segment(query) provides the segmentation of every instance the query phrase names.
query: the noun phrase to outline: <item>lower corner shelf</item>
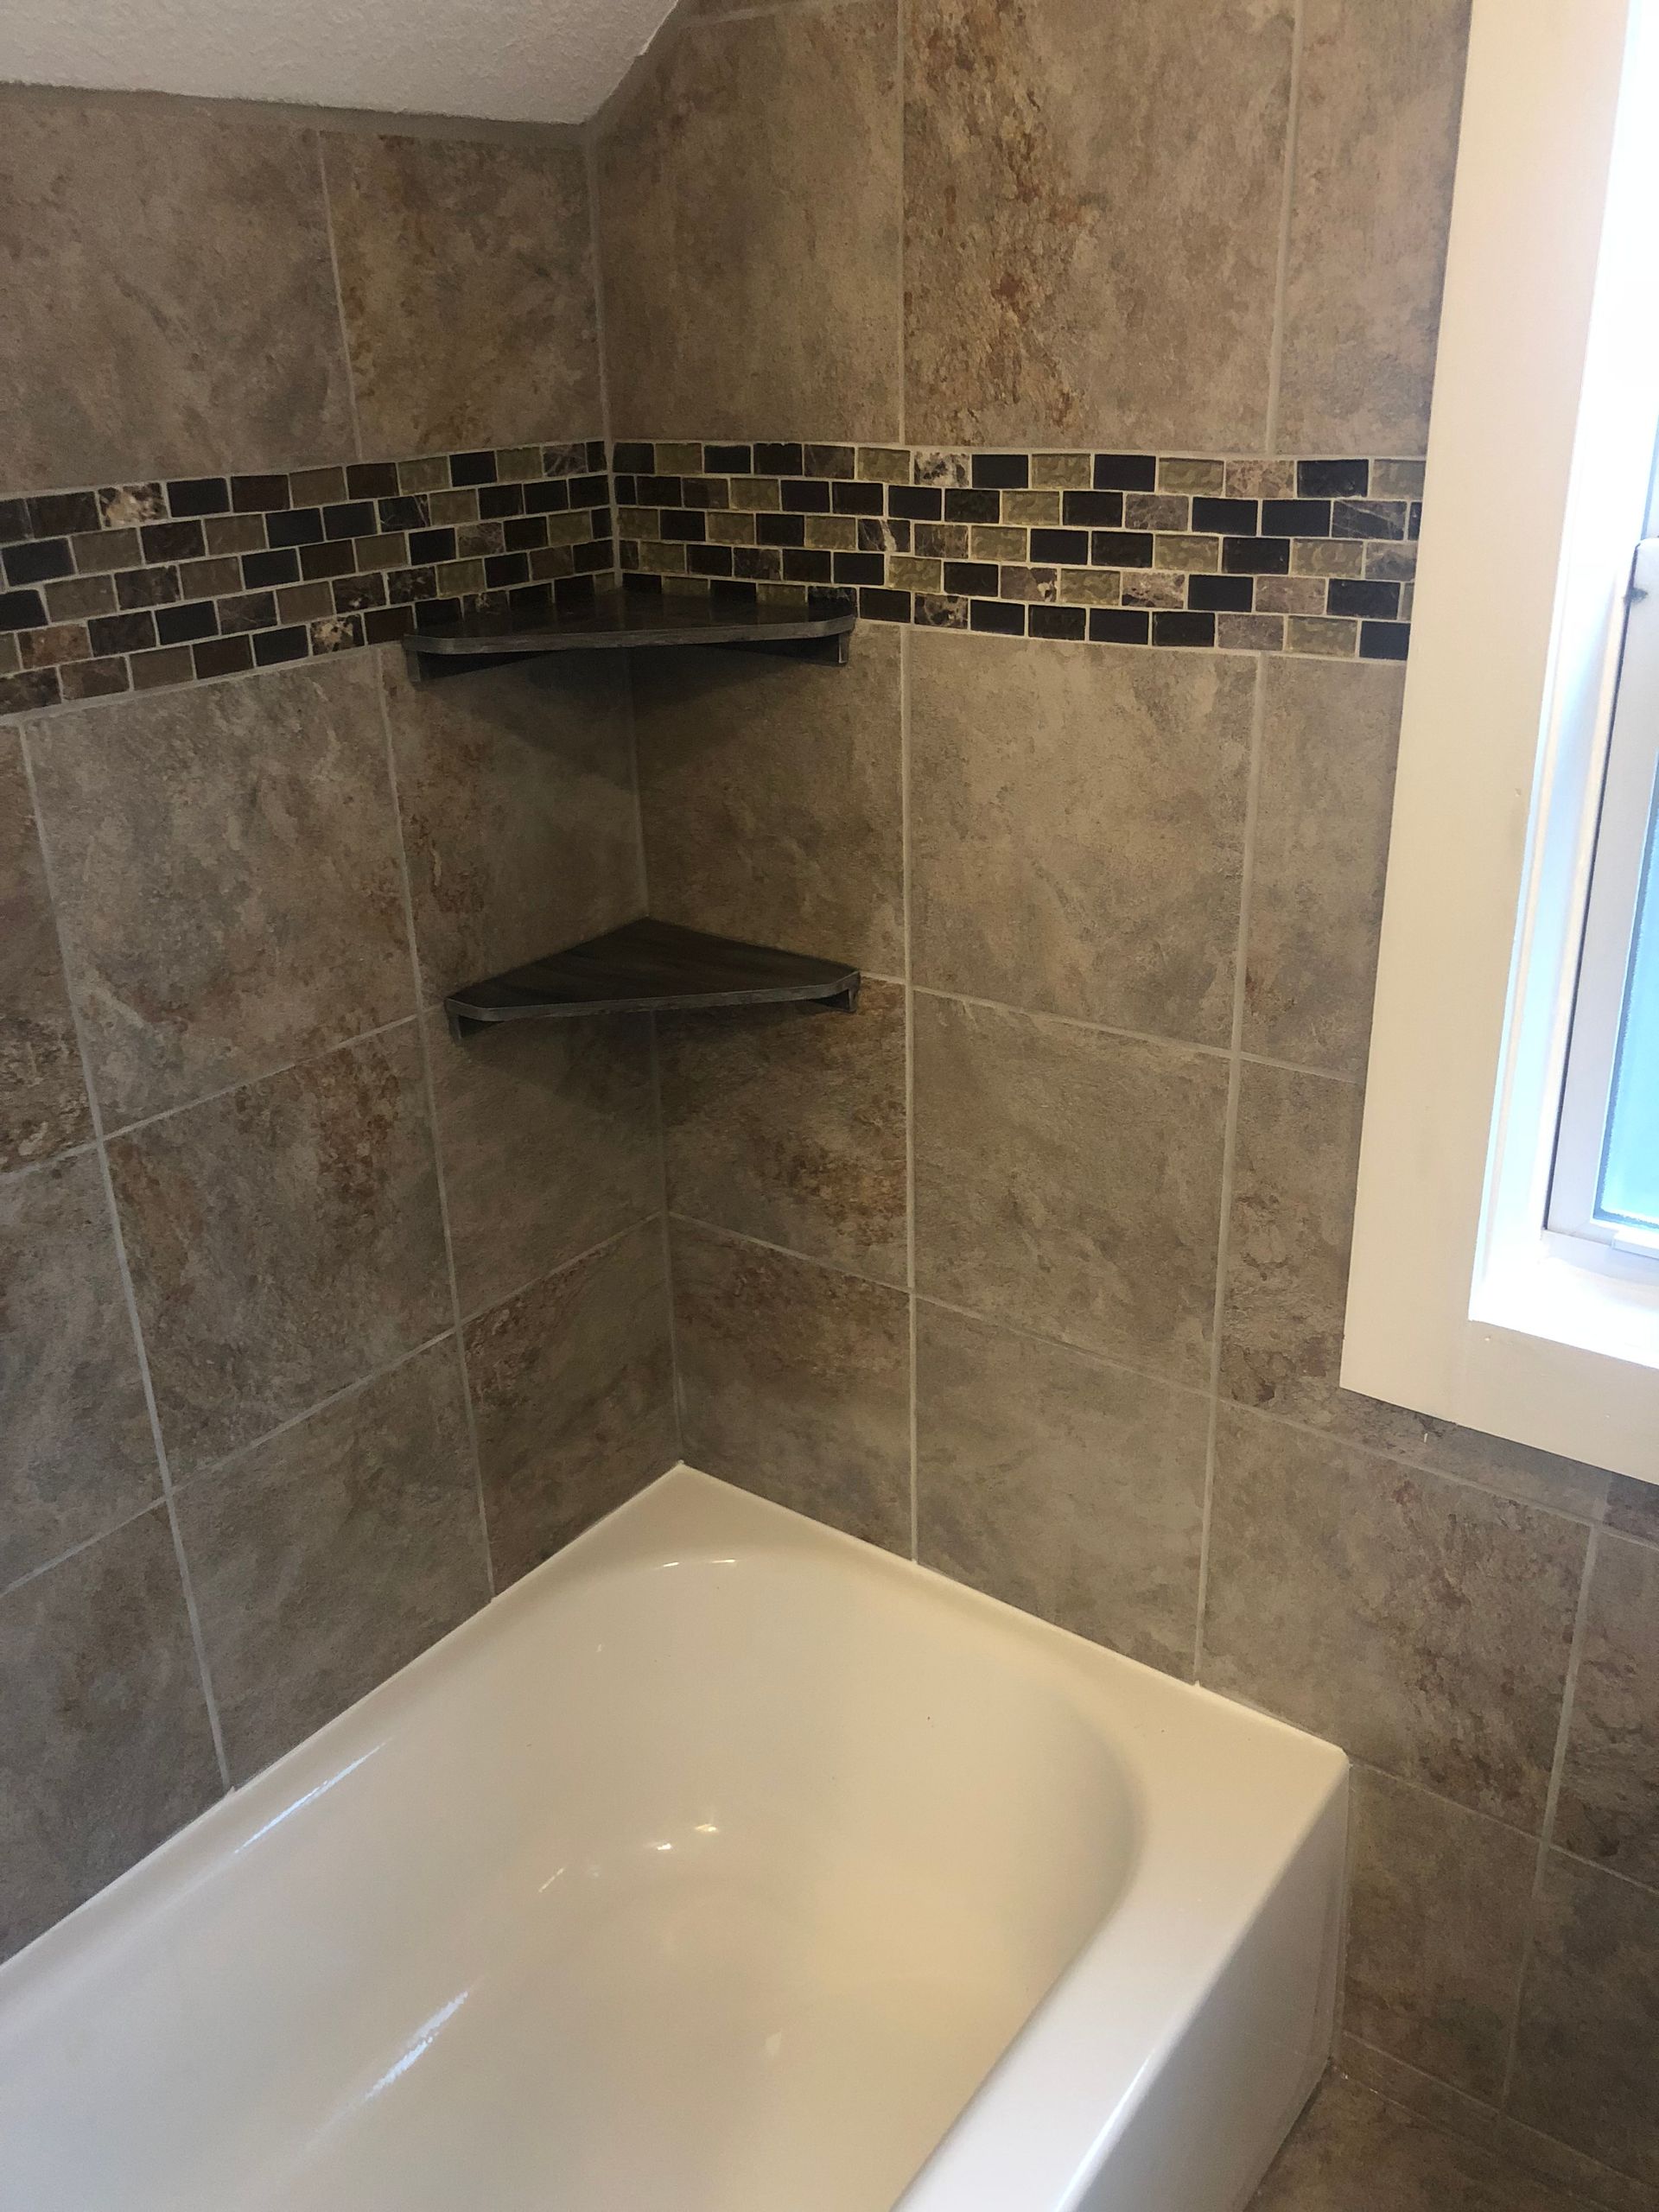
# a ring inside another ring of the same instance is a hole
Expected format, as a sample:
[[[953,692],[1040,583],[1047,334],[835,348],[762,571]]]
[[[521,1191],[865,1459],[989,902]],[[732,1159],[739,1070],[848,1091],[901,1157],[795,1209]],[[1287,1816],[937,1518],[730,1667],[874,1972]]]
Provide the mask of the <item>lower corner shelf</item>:
[[[445,1000],[451,1031],[460,1039],[496,1023],[631,1012],[685,1011],[755,1005],[817,1002],[850,1013],[855,1008],[861,971],[840,963],[742,943],[655,920],[639,919],[597,938],[459,990]]]

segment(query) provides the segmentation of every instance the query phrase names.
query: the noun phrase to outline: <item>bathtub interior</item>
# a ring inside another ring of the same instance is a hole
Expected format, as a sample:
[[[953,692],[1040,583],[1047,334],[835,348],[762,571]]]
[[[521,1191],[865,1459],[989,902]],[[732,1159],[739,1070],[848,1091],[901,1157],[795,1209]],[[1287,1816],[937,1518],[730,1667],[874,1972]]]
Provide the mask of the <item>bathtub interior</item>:
[[[18,1961],[0,2015],[0,2206],[36,2212],[207,2212],[567,2204],[591,2212],[672,2204],[677,2212],[886,2212],[1131,1877],[1141,1827],[1133,1782],[1109,1741],[1038,1659],[862,1567],[851,1548],[800,1558],[754,1541],[632,1559],[603,1539],[551,1566],[240,1795],[232,1844],[214,1815]]]

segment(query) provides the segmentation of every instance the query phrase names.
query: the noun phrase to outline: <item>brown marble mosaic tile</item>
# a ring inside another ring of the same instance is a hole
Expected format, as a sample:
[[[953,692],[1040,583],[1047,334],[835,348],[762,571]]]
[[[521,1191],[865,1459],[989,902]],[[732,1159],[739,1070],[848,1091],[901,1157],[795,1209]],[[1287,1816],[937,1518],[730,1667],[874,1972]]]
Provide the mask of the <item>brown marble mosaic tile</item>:
[[[1421,464],[1389,459],[1299,457],[1248,461],[1185,454],[836,447],[785,441],[730,443],[626,441],[612,449],[620,568],[629,588],[772,601],[853,599],[864,620],[1058,640],[1301,655],[1383,663],[1405,659],[1421,514]]]
[[[613,572],[611,483],[601,442],[580,440],[301,470],[201,476],[0,499],[0,715],[272,667],[383,642],[499,602],[528,613],[591,594],[595,576]]]

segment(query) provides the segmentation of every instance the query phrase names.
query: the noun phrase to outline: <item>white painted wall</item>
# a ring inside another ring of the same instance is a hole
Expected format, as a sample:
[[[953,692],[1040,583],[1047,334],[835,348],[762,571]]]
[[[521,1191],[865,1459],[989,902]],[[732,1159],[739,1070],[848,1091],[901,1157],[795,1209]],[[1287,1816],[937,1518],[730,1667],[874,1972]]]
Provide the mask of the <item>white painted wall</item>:
[[[672,0],[7,0],[0,7],[0,80],[111,90],[130,90],[545,123],[586,120],[614,88],[670,11]]]

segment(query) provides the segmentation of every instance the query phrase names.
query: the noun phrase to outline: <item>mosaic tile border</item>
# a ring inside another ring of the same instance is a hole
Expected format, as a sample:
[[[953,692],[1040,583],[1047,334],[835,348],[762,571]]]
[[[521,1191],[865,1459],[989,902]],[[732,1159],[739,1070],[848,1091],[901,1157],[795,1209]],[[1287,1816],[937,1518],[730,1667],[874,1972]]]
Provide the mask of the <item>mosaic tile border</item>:
[[[477,606],[505,602],[529,611],[593,592],[594,576],[614,570],[610,481],[603,442],[582,440],[290,471],[177,479],[0,499],[0,715],[191,682],[392,640],[415,627],[442,624]]]
[[[619,564],[628,588],[785,603],[853,600],[862,619],[1056,639],[1400,661],[1408,649],[1423,473],[1421,461],[1359,458],[1236,459],[1099,452],[973,451],[766,442],[618,442],[582,440],[256,474],[197,477],[0,499],[0,715],[219,677],[379,643],[502,603],[528,614],[590,594]]]
[[[620,563],[633,589],[709,592],[773,600],[853,595],[864,619],[1049,639],[1400,661],[1408,652],[1423,477],[1421,461],[1360,458],[1233,459],[1096,452],[972,451],[759,442],[632,442],[612,448]]]

